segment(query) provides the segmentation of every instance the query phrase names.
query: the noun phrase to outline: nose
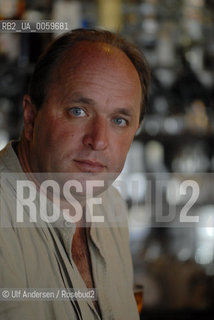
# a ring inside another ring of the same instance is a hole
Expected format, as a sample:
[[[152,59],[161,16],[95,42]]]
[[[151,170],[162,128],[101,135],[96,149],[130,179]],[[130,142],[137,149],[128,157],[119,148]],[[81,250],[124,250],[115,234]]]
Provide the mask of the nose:
[[[109,141],[108,134],[108,127],[106,119],[95,117],[97,118],[92,120],[88,126],[83,138],[83,145],[88,146],[92,149],[98,151],[102,151],[106,149],[108,145],[108,139]]]

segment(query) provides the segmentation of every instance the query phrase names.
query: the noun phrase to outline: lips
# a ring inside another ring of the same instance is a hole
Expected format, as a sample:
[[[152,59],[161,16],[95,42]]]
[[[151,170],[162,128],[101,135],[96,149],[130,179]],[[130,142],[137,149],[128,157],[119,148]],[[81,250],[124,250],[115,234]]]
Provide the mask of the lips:
[[[85,159],[75,159],[74,161],[79,169],[83,172],[103,172],[105,170],[106,166],[101,163],[97,161]]]

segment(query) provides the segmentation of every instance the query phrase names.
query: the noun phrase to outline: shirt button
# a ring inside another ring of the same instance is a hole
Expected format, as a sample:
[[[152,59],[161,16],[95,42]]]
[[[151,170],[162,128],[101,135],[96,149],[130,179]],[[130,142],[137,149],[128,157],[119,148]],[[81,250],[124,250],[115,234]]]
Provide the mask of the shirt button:
[[[64,221],[64,225],[66,228],[70,228],[74,227],[75,224],[72,222],[70,222],[66,220]]]

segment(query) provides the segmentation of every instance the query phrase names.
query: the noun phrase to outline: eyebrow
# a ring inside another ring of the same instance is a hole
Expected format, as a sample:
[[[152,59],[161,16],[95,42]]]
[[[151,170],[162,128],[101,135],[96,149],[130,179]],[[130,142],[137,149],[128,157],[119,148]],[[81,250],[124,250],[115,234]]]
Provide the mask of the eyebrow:
[[[83,96],[79,93],[77,92],[73,94],[71,101],[77,103],[83,103],[89,105],[96,105],[96,103],[93,99],[86,97]],[[128,117],[132,117],[133,115],[132,107],[126,107],[128,108],[123,107],[115,109],[113,113],[116,114],[120,114],[124,115]]]
[[[133,113],[132,112],[130,109],[123,108],[119,108],[115,110],[114,113],[117,114],[117,113],[120,114],[130,117],[131,117]]]
[[[95,101],[94,100],[90,98],[84,97],[80,94],[78,93],[74,93],[71,100],[72,102],[81,103],[87,104],[90,105],[94,105],[95,103]]]

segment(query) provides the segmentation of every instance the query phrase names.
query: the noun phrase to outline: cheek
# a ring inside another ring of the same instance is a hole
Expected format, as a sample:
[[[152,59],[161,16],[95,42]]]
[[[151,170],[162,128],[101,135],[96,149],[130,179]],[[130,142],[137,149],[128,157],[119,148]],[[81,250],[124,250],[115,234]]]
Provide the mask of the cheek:
[[[128,151],[130,147],[134,137],[134,134],[130,133],[120,137],[118,140],[114,139],[114,141],[113,141],[115,144],[115,149],[122,154],[126,154]],[[117,141],[117,143],[115,142]]]
[[[70,150],[74,150],[73,151],[77,148],[79,148],[81,140],[81,136],[78,132],[78,130],[76,130],[70,125],[63,123],[59,121],[59,123],[55,123],[52,129],[51,130],[51,134],[48,135],[48,142],[49,148],[50,148],[59,155],[60,153],[62,157],[64,155]]]
[[[55,119],[51,120],[51,118],[48,122],[44,123],[44,130],[45,134],[49,139],[50,140],[54,142],[54,141],[58,143],[62,143],[66,140],[68,140],[74,137],[75,135],[75,131],[72,127],[71,125],[59,118],[60,119]]]
[[[42,143],[48,140],[48,137],[51,138],[52,134],[56,127],[54,119],[48,115],[44,113],[45,114],[41,113],[39,117],[37,118],[35,123],[34,126],[34,142],[38,142]]]
[[[132,142],[132,140],[129,134],[129,136],[118,139],[117,143],[115,138],[112,142],[113,149],[112,156],[115,160],[115,161],[119,163],[119,162],[123,164],[124,163],[128,152],[131,144]]]

